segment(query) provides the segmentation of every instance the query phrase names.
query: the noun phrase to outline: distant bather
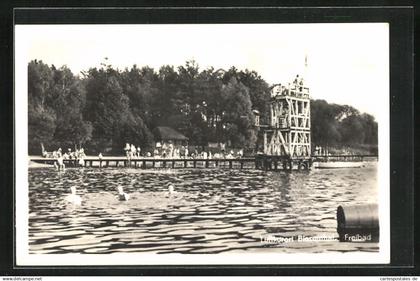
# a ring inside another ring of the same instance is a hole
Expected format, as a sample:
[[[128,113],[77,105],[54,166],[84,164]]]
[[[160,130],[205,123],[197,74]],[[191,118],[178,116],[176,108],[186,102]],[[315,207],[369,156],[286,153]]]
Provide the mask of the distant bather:
[[[76,194],[76,188],[77,187],[73,186],[69,189],[71,190],[71,194],[67,195],[65,198],[66,201],[75,205],[80,205],[82,200],[80,196]]]
[[[130,194],[128,194],[123,191],[123,187],[122,186],[118,186],[117,188],[118,192],[118,199],[121,201],[128,201],[130,196],[128,195]]]

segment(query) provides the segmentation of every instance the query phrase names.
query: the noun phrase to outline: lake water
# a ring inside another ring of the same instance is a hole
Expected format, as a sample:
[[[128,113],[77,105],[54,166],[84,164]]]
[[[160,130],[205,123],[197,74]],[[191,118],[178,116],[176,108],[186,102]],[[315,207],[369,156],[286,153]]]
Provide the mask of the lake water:
[[[29,169],[29,251],[35,254],[141,252],[203,254],[229,252],[297,252],[312,253],[336,251],[343,252],[358,251],[378,252],[378,243],[345,243],[334,240],[324,241],[297,241],[302,236],[313,238],[324,236],[336,237],[336,209],[340,204],[377,202],[377,163],[368,163],[368,167],[324,170],[315,169],[303,172],[267,172],[255,170],[203,169],[145,170],[130,168],[98,168],[68,169],[62,173],[50,168]],[[70,186],[75,186],[83,202],[78,206],[67,203],[64,199],[70,192]],[[117,185],[123,186],[125,191],[131,196],[129,201],[117,201]],[[174,183],[176,192],[170,196],[167,191],[167,183]],[[276,237],[277,243],[267,243],[266,237]]]

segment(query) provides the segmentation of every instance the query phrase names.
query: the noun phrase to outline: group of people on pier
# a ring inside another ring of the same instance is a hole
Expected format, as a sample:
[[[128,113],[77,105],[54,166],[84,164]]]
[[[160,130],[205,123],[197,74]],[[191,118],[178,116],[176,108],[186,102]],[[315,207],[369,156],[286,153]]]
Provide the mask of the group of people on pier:
[[[66,160],[68,159],[73,160],[82,159],[86,157],[86,155],[83,148],[77,149],[76,148],[73,152],[71,148],[70,148],[65,152],[63,152],[61,147],[51,152],[47,152],[46,150],[41,151],[44,158],[53,158],[57,159],[61,157]]]
[[[54,167],[58,170],[64,170],[65,168],[64,160],[76,160],[77,162],[80,166],[84,166],[84,160],[86,157],[86,155],[83,148],[77,149],[76,148],[73,152],[71,148],[70,148],[65,152],[63,152],[61,147],[56,150],[52,152],[47,152],[42,146],[42,154],[44,158],[53,158],[57,160],[54,163]]]
[[[197,149],[191,150],[188,145],[176,146],[171,142],[167,144],[163,143],[164,144],[157,143],[153,151],[154,152],[148,151],[143,154],[142,155],[140,146],[136,147],[132,144],[126,143],[124,149],[126,156],[128,160],[132,159],[145,157],[150,158],[154,158],[161,159],[159,158],[180,159],[227,159],[242,158],[244,153],[242,148],[234,152],[232,149],[230,152],[226,152],[223,148],[218,152],[213,152],[210,150],[203,149],[200,153]]]
[[[127,158],[130,159],[130,158],[139,157],[141,156],[141,147],[139,146],[137,147],[133,144],[126,143],[124,150]]]
[[[242,158],[244,154],[243,148],[235,151],[231,150],[227,152],[224,145],[218,150],[212,152],[209,148],[208,150],[204,149],[200,152],[194,147],[192,148],[187,145],[181,146],[176,146],[171,143],[167,144],[166,143],[158,145],[154,148],[153,153],[149,151],[142,153],[141,147],[133,144],[126,143],[124,149],[127,160],[143,158],[149,158],[160,159],[164,158],[175,159],[233,159]],[[82,167],[85,166],[85,161],[86,155],[83,148],[73,150],[69,147],[67,151],[63,152],[62,147],[52,152],[48,152],[43,149],[42,154],[44,158],[51,158],[55,159],[54,166],[57,170],[64,170],[65,168],[64,160],[74,160],[77,165]],[[101,161],[105,157],[100,152],[98,156]]]

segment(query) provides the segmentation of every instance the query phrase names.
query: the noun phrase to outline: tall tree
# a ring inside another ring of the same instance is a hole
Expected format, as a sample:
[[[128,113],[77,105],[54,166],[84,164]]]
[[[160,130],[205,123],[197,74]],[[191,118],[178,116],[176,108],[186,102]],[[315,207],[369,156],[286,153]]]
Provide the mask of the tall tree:
[[[49,66],[40,61],[35,60],[28,63],[28,147],[29,153],[41,153],[41,143],[48,147],[52,142],[56,126],[56,115],[54,110],[50,105],[52,93],[51,89],[53,88],[54,81],[52,72]]]
[[[328,146],[333,146],[341,142],[341,135],[339,131],[338,108],[334,105],[330,105],[324,100],[312,100],[311,103],[311,118],[312,140],[315,145]]]
[[[226,140],[231,143],[232,146],[237,147],[252,147],[256,142],[255,136],[252,132],[253,119],[252,110],[252,106],[248,88],[241,83],[233,76],[228,83],[222,89],[222,99],[224,107],[222,114],[222,122],[223,134]]]
[[[82,113],[86,102],[85,90],[80,79],[74,76],[72,72],[65,65],[59,69],[53,68],[54,87],[52,89],[52,106],[56,112],[57,122],[57,126],[54,135],[54,140],[58,146],[72,147],[75,146],[80,147],[90,140],[92,135],[92,126],[90,122],[84,120]]]
[[[123,92],[119,79],[120,73],[110,67],[105,68],[103,67],[99,69],[93,68],[89,70],[86,85],[86,105],[84,113],[85,118],[93,124],[93,129],[91,145],[93,149],[101,151],[111,147],[113,151],[121,151],[124,144],[127,140],[120,139],[122,127],[125,129],[133,124],[129,109],[129,99]]]
[[[269,108],[270,100],[270,88],[268,84],[261,77],[257,72],[246,69],[245,71],[241,71],[238,73],[239,81],[248,88],[251,100],[252,108],[260,112],[261,119],[261,123],[268,124],[270,119],[270,106]]]

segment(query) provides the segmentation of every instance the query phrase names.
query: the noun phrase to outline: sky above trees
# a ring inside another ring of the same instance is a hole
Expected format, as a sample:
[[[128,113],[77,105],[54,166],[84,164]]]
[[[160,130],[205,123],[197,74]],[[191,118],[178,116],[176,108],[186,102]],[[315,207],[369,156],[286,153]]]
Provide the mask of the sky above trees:
[[[331,103],[352,105],[360,111],[370,113],[378,120],[385,116],[389,97],[388,28],[386,24],[377,23],[373,24],[275,24],[231,25],[55,25],[16,26],[16,45],[21,60],[27,62],[36,59],[59,66],[66,65],[76,75],[93,67],[98,67],[106,60],[112,67],[120,69],[130,68],[135,64],[140,67],[147,66],[158,69],[163,65],[180,66],[189,60],[196,60],[201,71],[213,67],[227,70],[233,66],[240,70],[255,70],[269,84],[291,82],[296,74],[302,74],[311,89],[311,96],[315,99],[323,99]],[[309,64],[305,70],[305,55]]]

